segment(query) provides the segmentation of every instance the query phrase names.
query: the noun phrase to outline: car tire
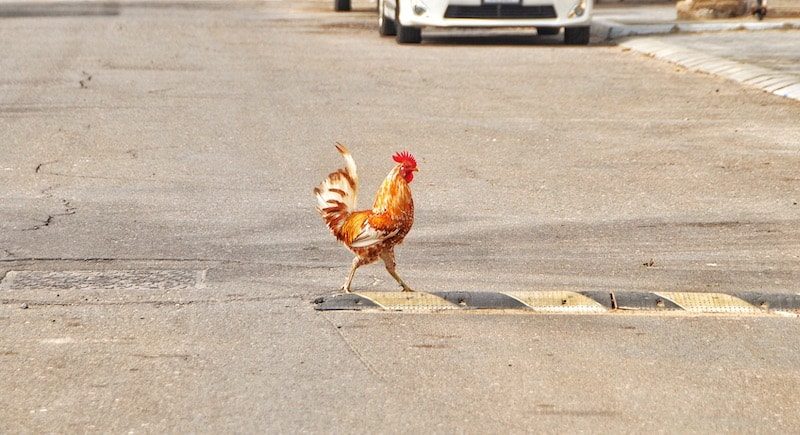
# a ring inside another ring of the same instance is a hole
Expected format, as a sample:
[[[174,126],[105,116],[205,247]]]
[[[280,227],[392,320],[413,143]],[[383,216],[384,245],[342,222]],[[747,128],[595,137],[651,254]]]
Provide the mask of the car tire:
[[[559,27],[537,27],[537,34],[541,36],[550,35],[556,35],[559,33],[560,29]]]
[[[379,17],[378,21],[379,27],[379,32],[380,36],[395,36],[397,33],[396,27],[394,21],[389,19],[385,16],[385,0],[378,0],[378,13]]]
[[[578,27],[566,27],[564,33],[564,40],[565,44],[570,45],[586,45],[589,43],[590,35],[590,26],[582,26]]]
[[[351,0],[334,0],[334,10],[337,11],[350,11],[351,9]]]
[[[417,43],[421,43],[421,28],[401,25],[400,17],[400,6],[401,0],[396,0],[395,18],[394,24],[396,29],[396,42],[402,44]]]

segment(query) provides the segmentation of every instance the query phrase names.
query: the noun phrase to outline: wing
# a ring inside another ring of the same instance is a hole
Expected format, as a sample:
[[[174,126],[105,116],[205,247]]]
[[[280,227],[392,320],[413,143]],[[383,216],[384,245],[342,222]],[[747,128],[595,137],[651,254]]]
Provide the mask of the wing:
[[[362,230],[350,244],[351,247],[361,248],[370,246],[381,243],[390,238],[395,236],[400,232],[399,228],[389,231],[373,229],[367,221],[362,228]]]
[[[358,248],[362,248],[378,244],[400,233],[400,227],[395,228],[382,226],[380,221],[369,209],[351,214],[343,225],[341,233],[341,238],[349,247]]]

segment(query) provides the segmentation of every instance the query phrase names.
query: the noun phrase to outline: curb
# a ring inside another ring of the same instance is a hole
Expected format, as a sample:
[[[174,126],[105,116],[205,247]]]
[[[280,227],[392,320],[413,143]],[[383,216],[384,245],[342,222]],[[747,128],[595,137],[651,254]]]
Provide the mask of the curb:
[[[686,292],[660,292],[546,291],[479,292],[446,291],[426,293],[420,292],[361,292],[322,297],[314,301],[316,311],[376,311],[427,312],[493,310],[515,310],[525,312],[573,314],[605,314],[631,312],[662,314],[677,313],[755,315],[780,315],[796,317],[800,316],[800,294],[767,294],[754,292],[720,293]]]
[[[800,101],[800,79],[795,76],[778,72],[773,70],[721,58],[690,49],[670,44],[650,38],[635,38],[619,44],[619,46],[682,66],[692,71],[698,71],[732,80],[736,82],[784,97]]]
[[[634,36],[657,35],[675,33],[687,33],[737,31],[789,30],[794,29],[800,29],[800,21],[795,19],[765,22],[739,21],[735,22],[671,22],[636,24],[627,24],[604,18],[594,18],[592,22],[592,33],[602,40],[607,41]]]

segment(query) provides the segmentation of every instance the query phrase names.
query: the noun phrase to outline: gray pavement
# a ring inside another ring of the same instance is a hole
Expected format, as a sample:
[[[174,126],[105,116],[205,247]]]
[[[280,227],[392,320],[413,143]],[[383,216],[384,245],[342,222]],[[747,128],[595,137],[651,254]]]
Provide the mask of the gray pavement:
[[[328,0],[187,2],[155,1],[64,3],[56,12],[19,2],[0,22],[0,346],[0,433],[644,433],[797,432],[800,427],[800,321],[774,315],[572,315],[489,313],[316,312],[314,301],[337,294],[352,259],[330,236],[313,208],[312,187],[341,163],[332,144],[345,142],[358,161],[364,206],[392,164],[390,154],[404,148],[415,154],[421,170],[412,184],[417,212],[414,228],[397,252],[399,273],[414,287],[429,292],[627,292],[761,293],[794,297],[800,292],[799,103],[653,59],[603,40],[586,47],[564,47],[557,37],[488,34],[477,38],[438,34],[411,48],[377,36],[374,4],[357,2],[353,13],[333,14]],[[380,265],[361,268],[353,285],[355,291],[391,292],[398,290]]]

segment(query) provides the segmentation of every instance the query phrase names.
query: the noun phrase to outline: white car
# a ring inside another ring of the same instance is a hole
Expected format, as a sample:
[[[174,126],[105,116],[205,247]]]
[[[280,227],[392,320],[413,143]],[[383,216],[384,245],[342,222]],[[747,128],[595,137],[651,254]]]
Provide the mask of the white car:
[[[564,27],[564,40],[567,45],[586,45],[589,41],[593,0],[378,0],[379,20],[379,33],[384,36],[396,35],[397,43],[417,43],[421,41],[421,28],[426,27],[535,27],[540,35],[555,35]]]

